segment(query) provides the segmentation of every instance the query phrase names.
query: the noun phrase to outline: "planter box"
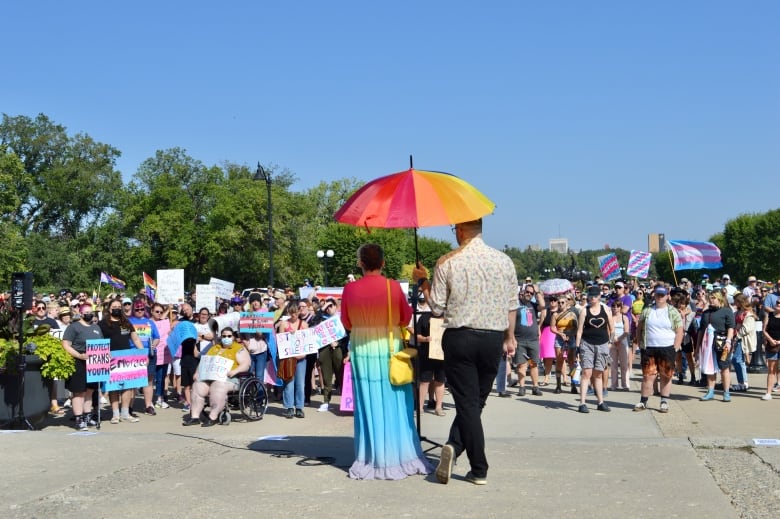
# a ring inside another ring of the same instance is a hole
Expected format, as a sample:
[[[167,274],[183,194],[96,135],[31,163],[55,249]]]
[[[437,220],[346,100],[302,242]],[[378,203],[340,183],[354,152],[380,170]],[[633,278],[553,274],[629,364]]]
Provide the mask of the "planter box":
[[[50,391],[51,381],[42,378],[40,371],[42,364],[41,359],[34,355],[26,355],[25,381],[23,407],[25,416],[34,426],[40,424],[45,418],[51,404]],[[14,374],[2,373],[0,377],[0,424],[6,424],[17,417],[19,407],[19,377]]]

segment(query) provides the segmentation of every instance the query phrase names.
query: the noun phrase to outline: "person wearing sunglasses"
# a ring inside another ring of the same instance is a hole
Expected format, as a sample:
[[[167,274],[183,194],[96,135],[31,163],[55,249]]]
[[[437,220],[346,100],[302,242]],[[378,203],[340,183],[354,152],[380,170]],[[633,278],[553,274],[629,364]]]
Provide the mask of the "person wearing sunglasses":
[[[514,333],[517,344],[514,356],[514,362],[518,379],[518,396],[523,397],[527,394],[525,384],[526,372],[530,370],[532,386],[532,394],[537,397],[542,395],[539,385],[538,367],[540,348],[540,330],[538,318],[539,306],[538,301],[542,300],[541,295],[537,294],[533,285],[526,285],[521,293],[520,302],[516,315]]]
[[[48,325],[52,329],[58,329],[60,328],[55,318],[49,317],[47,303],[40,301],[34,305],[34,314],[35,318],[33,322],[33,327],[36,328],[42,325]]]
[[[227,403],[227,395],[229,391],[237,391],[239,387],[238,374],[246,372],[250,369],[251,361],[249,353],[238,339],[237,334],[231,327],[224,327],[219,334],[219,341],[206,352],[203,357],[215,356],[231,360],[230,367],[225,375],[225,380],[215,380],[212,376],[205,373],[200,378],[200,370],[192,389],[192,403],[190,414],[184,416],[183,425],[187,426],[199,424],[203,427],[208,427],[214,425]],[[209,414],[202,422],[199,418],[205,406],[205,398],[209,397]],[[214,378],[219,378],[215,374]]]
[[[159,338],[157,345],[155,359],[156,360],[154,382],[155,407],[164,409],[170,407],[167,401],[166,386],[169,367],[172,363],[172,356],[170,351],[167,346],[167,341],[172,325],[172,316],[168,315],[164,306],[158,303],[154,303],[151,308],[151,313],[154,324],[157,327]],[[174,373],[174,377],[180,379],[180,367],[179,365],[178,376]]]
[[[156,350],[160,337],[155,322],[146,315],[146,306],[143,300],[137,299],[132,302],[132,312],[128,319],[135,328],[136,332],[142,343],[144,348],[148,349],[147,381],[147,385],[143,387],[144,405],[144,410],[147,415],[157,415],[153,404],[153,388],[156,371]]]

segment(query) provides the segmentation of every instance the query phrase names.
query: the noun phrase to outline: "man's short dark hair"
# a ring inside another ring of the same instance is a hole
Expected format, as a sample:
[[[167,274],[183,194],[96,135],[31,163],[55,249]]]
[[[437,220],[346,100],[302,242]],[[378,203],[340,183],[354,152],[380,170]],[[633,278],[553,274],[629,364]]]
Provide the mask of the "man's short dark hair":
[[[384,261],[384,256],[383,249],[377,244],[363,244],[358,250],[358,257],[366,270],[372,271],[381,269]]]

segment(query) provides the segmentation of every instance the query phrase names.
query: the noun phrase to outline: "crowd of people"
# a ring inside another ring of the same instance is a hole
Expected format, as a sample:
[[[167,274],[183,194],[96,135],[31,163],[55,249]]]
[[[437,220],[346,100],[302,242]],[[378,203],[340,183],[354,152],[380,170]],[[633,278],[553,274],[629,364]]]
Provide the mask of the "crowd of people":
[[[635,412],[645,411],[654,395],[661,398],[657,411],[667,413],[674,383],[702,386],[702,401],[714,400],[718,390],[724,402],[731,402],[731,391],[748,390],[747,366],[761,345],[769,368],[763,400],[771,400],[778,389],[778,361],[780,357],[780,283],[767,283],[750,276],[740,291],[725,274],[715,283],[705,274],[697,285],[684,278],[674,285],[658,281],[619,280],[579,283],[563,293],[547,294],[529,277],[519,284],[511,259],[481,241],[482,220],[454,226],[459,247],[439,260],[431,278],[423,265],[414,268],[415,311],[398,283],[383,276],[384,252],[377,244],[363,245],[356,254],[363,277],[348,280],[341,298],[300,298],[290,291],[271,289],[218,302],[215,315],[196,300],[178,305],[161,305],[140,294],[132,298],[119,293],[93,301],[85,292],[38,295],[33,309],[36,326],[47,325],[62,335],[63,347],[76,360],[76,372],[66,383],[76,428],[82,430],[95,425],[95,410],[100,404],[97,384],[86,383],[86,340],[109,338],[111,351],[146,347],[149,351],[148,381],[144,388],[108,392],[112,423],[139,421],[132,404],[143,398],[143,413],[155,416],[158,409],[179,408],[184,412],[183,425],[213,426],[227,403],[227,393],[238,388],[238,375],[248,372],[265,381],[268,363],[275,365],[281,381],[264,387],[279,404],[286,419],[303,418],[314,393],[322,392],[318,411],[328,411],[343,382],[345,364],[349,362],[355,403],[354,414],[355,460],[348,473],[354,479],[398,479],[434,471],[440,483],[448,483],[456,458],[466,452],[471,466],[465,480],[478,485],[486,484],[488,467],[481,413],[494,386],[498,397],[509,397],[509,387],[517,387],[517,396],[539,397],[554,378],[554,394],[561,394],[566,386],[579,397],[578,412],[588,413],[591,395],[599,412],[611,411],[606,399],[611,391],[629,391],[635,355],[640,355],[641,378]],[[273,313],[275,333],[296,332],[338,315],[349,335],[343,339],[322,346],[317,353],[286,359],[272,358],[266,333],[245,334],[230,326],[220,325],[222,315],[245,311]],[[455,416],[437,467],[433,469],[422,450],[413,417],[415,407],[442,417],[445,386],[455,402]],[[391,385],[388,360],[403,347],[397,328],[411,330],[410,344],[420,350],[417,385]],[[230,360],[226,381],[198,380],[198,359],[213,355]],[[430,356],[431,319],[442,319],[444,360]],[[493,300],[493,305],[473,305],[474,300]],[[51,413],[63,413],[53,398]],[[174,334],[180,343],[169,347]],[[732,367],[738,380],[731,384]]]

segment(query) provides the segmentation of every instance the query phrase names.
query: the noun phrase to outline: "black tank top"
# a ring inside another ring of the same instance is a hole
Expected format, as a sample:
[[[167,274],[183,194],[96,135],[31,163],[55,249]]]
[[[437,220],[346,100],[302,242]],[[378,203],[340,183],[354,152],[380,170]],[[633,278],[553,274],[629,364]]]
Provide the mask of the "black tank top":
[[[599,345],[609,342],[608,323],[609,317],[603,305],[599,305],[599,313],[595,316],[591,314],[590,307],[586,308],[582,335],[581,340],[593,345]]]

